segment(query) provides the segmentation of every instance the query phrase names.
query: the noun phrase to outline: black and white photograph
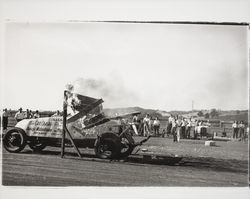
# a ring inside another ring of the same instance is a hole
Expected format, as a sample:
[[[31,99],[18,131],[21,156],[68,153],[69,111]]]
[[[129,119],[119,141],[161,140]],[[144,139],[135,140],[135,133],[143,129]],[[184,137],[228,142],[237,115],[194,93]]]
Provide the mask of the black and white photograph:
[[[1,175],[3,187],[87,187],[98,188],[103,187],[122,188],[133,187],[137,188],[154,187],[166,188],[170,187],[197,188],[214,187],[249,188],[249,35],[249,22],[242,21],[142,20],[102,19],[97,20],[28,20],[8,19],[4,21],[3,48],[3,60],[1,70],[1,122],[2,166]]]

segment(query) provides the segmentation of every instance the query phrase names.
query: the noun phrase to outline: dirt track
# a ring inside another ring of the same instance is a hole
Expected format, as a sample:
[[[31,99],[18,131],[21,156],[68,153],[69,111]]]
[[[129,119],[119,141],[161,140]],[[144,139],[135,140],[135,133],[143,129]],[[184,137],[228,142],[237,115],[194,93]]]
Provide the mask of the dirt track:
[[[60,159],[60,148],[47,147],[41,154],[35,154],[28,148],[18,154],[13,154],[3,151],[3,185],[45,186],[248,186],[247,172],[248,164],[247,159],[240,160],[227,158],[222,159],[214,157],[184,157],[179,165],[171,166],[166,163],[162,162],[151,163],[146,160],[142,162],[141,156],[137,155],[131,156],[127,161],[111,161],[98,159],[88,153],[87,157],[80,159],[72,153],[68,153],[64,159]],[[163,138],[155,138],[151,144],[159,139],[161,143]],[[70,148],[66,151],[72,151]],[[182,146],[180,142],[178,146]]]

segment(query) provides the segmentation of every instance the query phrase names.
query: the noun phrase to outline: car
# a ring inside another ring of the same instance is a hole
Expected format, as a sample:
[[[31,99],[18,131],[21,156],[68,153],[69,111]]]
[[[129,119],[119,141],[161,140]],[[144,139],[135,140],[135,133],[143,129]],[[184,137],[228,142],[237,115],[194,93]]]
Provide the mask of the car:
[[[131,127],[132,123],[125,124],[120,122],[122,118],[136,113],[128,113],[124,115],[117,115],[114,117],[106,116],[99,104],[103,102],[101,99],[97,99],[77,94],[70,97],[74,96],[78,100],[70,100],[70,104],[74,110],[78,112],[75,115],[65,116],[66,124],[64,130],[64,117],[62,116],[38,118],[34,119],[25,119],[17,123],[16,126],[8,130],[3,137],[3,146],[8,152],[15,153],[21,152],[27,145],[35,152],[40,152],[48,146],[57,147],[61,147],[63,138],[63,132],[66,132],[65,141],[65,147],[71,147],[74,145],[78,148],[90,148],[94,149],[96,156],[105,159],[119,159],[128,157],[133,151],[136,146],[141,145],[151,137],[146,138],[136,143],[131,132]]]

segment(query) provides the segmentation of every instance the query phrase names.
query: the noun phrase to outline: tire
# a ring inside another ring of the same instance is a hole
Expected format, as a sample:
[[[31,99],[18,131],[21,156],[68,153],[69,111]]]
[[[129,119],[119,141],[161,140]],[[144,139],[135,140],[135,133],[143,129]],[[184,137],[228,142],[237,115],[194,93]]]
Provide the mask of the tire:
[[[42,141],[38,139],[34,140],[31,140],[29,144],[28,142],[28,146],[35,152],[41,152],[42,150],[46,148],[46,144]]]
[[[13,128],[6,132],[6,133],[3,138],[3,145],[5,149],[9,152],[13,153],[17,153],[21,151],[25,148],[27,141],[27,137],[24,131],[25,130],[23,130],[19,128]]]
[[[103,134],[101,137],[97,138],[96,142],[95,143],[95,153],[98,158],[105,159],[114,159],[118,158],[120,154],[121,148],[120,142],[117,141],[120,140],[116,138],[118,138],[117,135],[116,135],[112,133],[106,133],[108,134]]]

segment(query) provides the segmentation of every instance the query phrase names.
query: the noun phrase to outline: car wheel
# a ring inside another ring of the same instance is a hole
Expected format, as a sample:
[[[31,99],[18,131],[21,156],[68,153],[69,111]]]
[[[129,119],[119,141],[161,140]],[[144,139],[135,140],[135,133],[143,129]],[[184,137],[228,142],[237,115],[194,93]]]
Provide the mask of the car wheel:
[[[8,152],[15,153],[22,151],[25,147],[27,142],[27,138],[25,133],[24,130],[17,128],[13,128],[6,132],[6,133],[3,138],[3,145],[4,147]]]
[[[115,141],[109,138],[105,138],[101,139],[97,139],[95,146],[95,150],[96,156],[102,159],[112,159],[117,158],[120,152],[120,148]]]

